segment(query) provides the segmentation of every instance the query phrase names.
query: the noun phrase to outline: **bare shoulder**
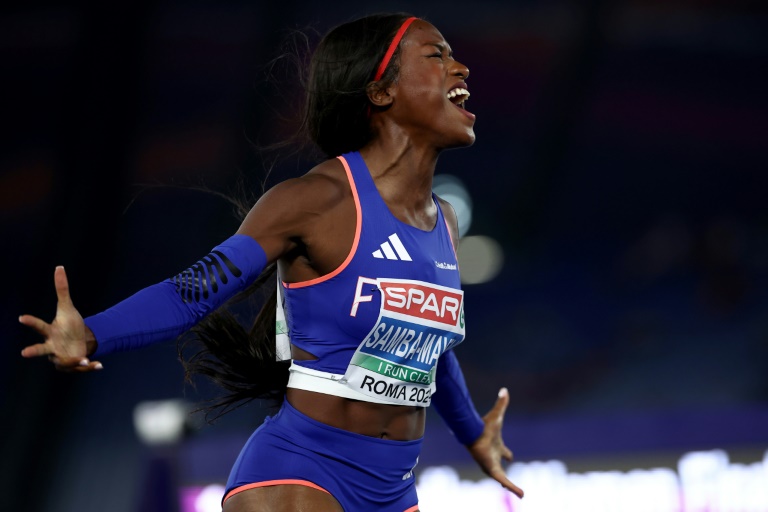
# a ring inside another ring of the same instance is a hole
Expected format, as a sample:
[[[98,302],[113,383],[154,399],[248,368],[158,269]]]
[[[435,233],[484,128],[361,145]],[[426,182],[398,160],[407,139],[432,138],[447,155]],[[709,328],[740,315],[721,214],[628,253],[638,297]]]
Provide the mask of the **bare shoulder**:
[[[286,180],[269,189],[259,200],[253,208],[249,216],[254,215],[261,218],[265,215],[271,217],[292,218],[321,213],[340,201],[349,193],[349,186],[346,182],[343,166],[337,160],[328,160],[318,165],[300,177]]]
[[[337,159],[322,162],[302,176],[284,181],[276,185],[266,192],[256,205],[265,202],[272,206],[276,203],[284,204],[288,202],[293,210],[311,209],[338,201],[350,190],[346,179],[346,175],[342,165]]]
[[[278,257],[288,251],[299,240],[303,240],[308,236],[324,229],[324,223],[331,222],[331,216],[348,207],[352,202],[351,190],[343,166],[337,159],[322,162],[302,176],[284,181],[269,189],[255,204],[239,228],[238,233],[251,236],[262,245],[270,258]]]
[[[310,195],[315,196],[315,200],[322,202],[332,201],[334,202],[348,196],[351,197],[351,189],[346,172],[340,160],[335,158],[324,161],[313,168],[300,178]]]
[[[452,204],[436,195],[438,204],[440,207],[447,222],[454,245],[456,245],[459,239],[458,224],[458,218]]]

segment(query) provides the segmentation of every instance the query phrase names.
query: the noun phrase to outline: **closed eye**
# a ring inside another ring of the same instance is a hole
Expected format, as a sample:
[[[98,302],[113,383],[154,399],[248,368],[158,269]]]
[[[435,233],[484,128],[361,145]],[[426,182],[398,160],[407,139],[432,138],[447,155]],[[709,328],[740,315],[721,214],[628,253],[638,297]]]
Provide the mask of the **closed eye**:
[[[452,59],[453,52],[447,45],[441,42],[435,42],[428,42],[424,43],[423,47],[431,47],[435,50],[435,53],[427,55],[426,58],[431,58],[435,57],[443,60],[447,57]]]

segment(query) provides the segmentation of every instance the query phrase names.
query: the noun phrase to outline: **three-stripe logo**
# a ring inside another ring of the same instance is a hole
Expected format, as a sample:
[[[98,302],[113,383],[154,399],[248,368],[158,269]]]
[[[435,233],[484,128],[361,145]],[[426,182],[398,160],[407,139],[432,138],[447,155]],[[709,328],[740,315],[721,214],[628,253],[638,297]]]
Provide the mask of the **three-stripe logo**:
[[[381,249],[374,251],[372,254],[375,258],[393,260],[412,261],[411,257],[400,240],[396,233],[394,233],[388,237],[388,241],[386,241],[380,245]]]

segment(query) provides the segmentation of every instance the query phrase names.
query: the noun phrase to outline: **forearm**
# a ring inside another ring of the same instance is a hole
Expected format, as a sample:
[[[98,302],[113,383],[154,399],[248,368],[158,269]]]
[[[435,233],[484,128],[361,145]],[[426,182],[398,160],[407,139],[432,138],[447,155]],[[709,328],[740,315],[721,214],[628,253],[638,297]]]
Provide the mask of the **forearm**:
[[[436,391],[432,398],[432,403],[449,428],[462,444],[469,445],[479,438],[484,428],[484,423],[473,403],[462,372],[453,350],[443,353],[438,362],[436,380]]]
[[[86,325],[93,333],[97,346],[94,356],[99,357],[110,353],[140,348],[161,341],[173,338],[183,333],[205,316],[204,312],[185,307],[173,284],[167,280],[148,287],[103,312],[84,319]]]
[[[93,345],[97,345],[94,356],[101,356],[113,352],[139,348],[156,342],[174,338],[186,331],[241,290],[248,286],[261,272],[266,264],[266,257],[263,250],[256,241],[245,235],[235,235],[212,250],[210,254],[185,271],[175,277],[145,288],[122,302],[103,312],[85,319],[86,326],[93,334]]]

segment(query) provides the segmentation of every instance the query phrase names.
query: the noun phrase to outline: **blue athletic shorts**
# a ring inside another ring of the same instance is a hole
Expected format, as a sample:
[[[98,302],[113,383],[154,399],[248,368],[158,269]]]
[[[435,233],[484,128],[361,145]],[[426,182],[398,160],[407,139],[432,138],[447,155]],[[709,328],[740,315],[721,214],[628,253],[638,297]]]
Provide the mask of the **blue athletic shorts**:
[[[328,492],[341,504],[345,512],[411,512],[417,510],[418,506],[413,470],[418,461],[422,439],[411,441],[395,441],[366,436],[335,428],[312,419],[295,409],[285,400],[279,412],[265,421],[252,435],[241,452],[229,476],[224,500],[239,492],[257,487],[284,484],[304,485]]]

